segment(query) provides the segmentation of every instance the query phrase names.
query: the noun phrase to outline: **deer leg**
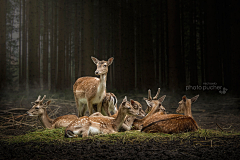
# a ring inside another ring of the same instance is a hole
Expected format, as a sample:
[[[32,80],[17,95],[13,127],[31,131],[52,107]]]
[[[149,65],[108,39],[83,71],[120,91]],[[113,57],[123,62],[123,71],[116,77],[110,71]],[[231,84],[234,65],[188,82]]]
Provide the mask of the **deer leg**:
[[[80,117],[84,116],[85,111],[84,113],[84,107],[85,107],[83,103],[78,103],[78,117]]]
[[[84,116],[82,114],[82,106],[81,101],[80,103],[77,97],[75,94],[74,92],[74,94],[76,105],[77,110],[78,114],[78,117]]]
[[[97,106],[97,112],[101,112],[102,110],[102,103],[98,103]]]
[[[102,107],[101,111],[102,115],[106,116],[110,116],[112,115],[108,115],[104,107],[103,109]]]
[[[89,113],[89,117],[92,113],[93,115],[93,106],[91,102],[89,101],[87,101],[87,105]]]
[[[81,110],[82,116],[84,116],[87,110],[87,105],[85,104],[83,104],[82,111]]]

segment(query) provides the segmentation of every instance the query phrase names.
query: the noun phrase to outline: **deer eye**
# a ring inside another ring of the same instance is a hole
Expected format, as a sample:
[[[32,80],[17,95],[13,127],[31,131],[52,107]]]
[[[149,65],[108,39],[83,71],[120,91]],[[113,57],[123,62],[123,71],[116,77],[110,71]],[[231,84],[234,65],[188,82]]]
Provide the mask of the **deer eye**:
[[[105,67],[107,67],[107,65],[102,66]]]

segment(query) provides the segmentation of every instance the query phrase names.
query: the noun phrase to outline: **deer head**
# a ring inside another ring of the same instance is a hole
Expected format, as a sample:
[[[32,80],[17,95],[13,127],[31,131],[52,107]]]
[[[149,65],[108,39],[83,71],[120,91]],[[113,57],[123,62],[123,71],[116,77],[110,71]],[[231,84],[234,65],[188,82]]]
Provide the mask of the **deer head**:
[[[132,106],[133,106],[134,109],[139,110],[139,115],[140,117],[144,117],[145,115],[145,113],[142,109],[142,105],[138,102],[131,99],[130,101]]]
[[[192,117],[191,108],[191,104],[193,103],[198,99],[199,95],[197,95],[194,97],[193,97],[190,99],[187,98],[185,94],[182,98],[182,99],[179,103],[178,102],[179,106],[176,110],[177,113],[184,113],[184,115],[187,115]]]
[[[102,75],[108,73],[108,65],[109,67],[112,63],[114,59],[113,57],[109,58],[108,61],[102,61],[104,60],[100,61],[96,58],[95,57],[91,57],[91,58],[93,61],[97,66],[97,68],[95,72],[96,75]]]
[[[40,100],[41,96],[39,95],[37,100],[35,102],[31,102],[31,103],[33,106],[28,112],[27,110],[27,114],[30,116],[41,116],[43,113],[44,115],[44,113],[46,109],[50,103],[52,101],[48,101],[44,103],[43,102],[44,98],[45,100],[46,95],[43,95],[45,96],[41,99],[43,100]]]
[[[161,98],[157,99],[160,92],[160,88],[158,88],[157,95],[156,93],[155,97],[152,98],[151,95],[151,91],[149,88],[148,93],[148,98],[144,98],[145,102],[146,100],[147,106],[147,110],[146,108],[145,112],[148,113],[152,110],[153,106],[157,106],[156,112],[159,112],[160,111],[164,113],[164,114],[166,113],[166,109],[162,106],[162,102],[163,102],[166,96],[167,95],[162,96]]]

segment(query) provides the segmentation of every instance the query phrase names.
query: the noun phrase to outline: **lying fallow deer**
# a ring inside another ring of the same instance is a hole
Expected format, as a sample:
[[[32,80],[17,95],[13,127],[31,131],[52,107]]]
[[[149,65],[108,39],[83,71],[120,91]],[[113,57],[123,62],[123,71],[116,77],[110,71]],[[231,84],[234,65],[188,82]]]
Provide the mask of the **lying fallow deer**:
[[[63,127],[67,127],[70,123],[78,118],[76,115],[67,115],[61,116],[55,119],[50,119],[48,116],[46,109],[49,105],[51,101],[46,101],[48,102],[43,103],[43,99],[44,100],[46,96],[45,94],[41,101],[40,98],[41,98],[40,94],[38,98],[35,102],[32,102],[33,107],[26,113],[30,116],[38,116],[39,119],[43,127],[46,128],[50,129]]]
[[[144,98],[145,102],[146,101],[148,108],[148,109],[150,112],[142,119],[135,119],[133,123],[133,129],[137,130],[141,130],[142,129],[142,125],[144,124],[146,120],[150,118],[153,114],[158,113],[161,115],[165,114],[165,110],[166,111],[164,107],[162,106],[162,102],[163,102],[166,96],[167,95],[162,96],[161,98],[157,99],[160,92],[160,88],[158,88],[158,91],[156,95],[152,99],[151,94],[151,90],[148,90],[148,98]]]
[[[160,88],[158,88],[158,91],[156,95],[154,95],[156,96],[152,98],[151,95],[151,91],[149,88],[148,93],[148,98],[144,98],[145,101],[149,103],[147,103],[147,110],[146,108],[145,112],[148,113],[152,110],[153,106],[152,105],[148,105],[150,103],[152,102],[150,101],[154,102],[158,102],[154,100],[157,100],[157,96],[158,97],[160,92]],[[166,113],[166,108],[165,110],[164,106],[161,105],[161,106],[156,109],[154,113],[158,112],[162,112],[160,113],[164,114]]]
[[[101,112],[102,101],[103,99],[106,95],[106,84],[107,78],[108,68],[112,63],[114,58],[113,57],[108,59],[108,61],[100,61],[96,58],[94,57],[90,57],[97,66],[97,70],[95,72],[96,75],[100,75],[100,78],[94,77],[82,77],[78,79],[77,80],[73,86],[73,91],[78,111],[78,115],[79,117],[84,116],[86,110],[84,109],[84,105],[87,104],[87,106],[90,116],[93,112],[93,105],[96,104],[97,106],[97,112]]]
[[[157,99],[158,96],[160,92],[160,88],[158,88],[158,91],[155,97],[152,100],[151,94],[151,90],[148,90],[148,98],[149,99],[145,98],[144,99],[149,107],[149,111],[148,115],[143,118],[144,119],[139,119],[135,116],[126,116],[125,120],[122,126],[123,129],[127,131],[131,130],[132,128],[136,130],[141,130],[142,126],[142,125],[146,119],[152,115],[157,112],[160,112],[161,114],[165,114],[165,109],[161,104],[164,100],[166,96],[163,96],[159,99]],[[142,106],[139,102],[135,101],[132,100],[131,103],[134,106],[140,108],[142,108]],[[146,113],[143,110],[141,111],[144,113]]]
[[[198,99],[199,95],[198,95],[194,97],[190,99],[189,99],[185,96],[183,96],[181,101],[179,102],[179,106],[176,111],[179,113],[184,113],[184,115],[174,114],[161,115],[161,116],[157,113],[156,113],[149,118],[144,122],[143,127],[141,131],[149,133],[161,132],[162,133],[167,133],[171,134],[172,133],[176,133],[185,132],[194,131],[198,130],[198,126],[195,120],[193,119],[191,109],[191,104],[195,102]]]
[[[126,116],[124,121],[120,130],[125,130],[129,131],[131,129],[134,119],[135,121],[136,116]],[[138,109],[139,111],[139,116],[141,117],[145,117],[145,113],[142,109],[142,107],[140,103],[131,99],[130,102],[134,109]],[[89,117],[99,116],[103,116],[100,112],[96,112],[94,113],[90,116]],[[112,118],[116,118],[118,114],[119,113],[116,113],[110,116]]]
[[[84,116],[79,118],[73,122],[66,128],[65,133],[65,137],[76,137],[77,135],[81,135],[82,137],[86,137],[90,135],[103,134],[116,133],[122,125],[124,121],[126,115],[138,116],[140,114],[138,109],[136,109],[127,101],[127,97],[125,97],[119,108],[116,118],[104,116],[90,117]]]

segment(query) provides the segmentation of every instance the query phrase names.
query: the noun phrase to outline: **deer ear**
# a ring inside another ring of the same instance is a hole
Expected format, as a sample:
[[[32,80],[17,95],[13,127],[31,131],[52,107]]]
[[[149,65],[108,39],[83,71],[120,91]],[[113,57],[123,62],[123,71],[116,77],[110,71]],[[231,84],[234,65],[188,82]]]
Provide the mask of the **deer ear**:
[[[111,65],[114,59],[112,56],[111,58],[109,58],[107,63],[109,67]]]
[[[51,100],[50,100],[46,102],[45,101],[44,106],[48,107],[47,106],[51,103]]]
[[[31,102],[32,106],[33,105],[37,104],[35,102]]]
[[[131,104],[134,105],[135,104],[134,100],[130,99]]]
[[[162,97],[157,100],[162,103],[164,100],[166,96],[165,94],[163,97],[162,95]]]
[[[123,100],[123,102],[127,102],[127,96],[125,96]]]
[[[183,102],[186,102],[187,98],[185,94],[182,98]]]
[[[191,98],[191,102],[193,103],[198,99],[199,95],[195,95],[197,96]]]
[[[100,61],[98,59],[92,56],[91,58],[94,63],[96,64]]]
[[[151,107],[153,107],[151,105],[151,101],[147,100],[145,100],[148,106]]]

